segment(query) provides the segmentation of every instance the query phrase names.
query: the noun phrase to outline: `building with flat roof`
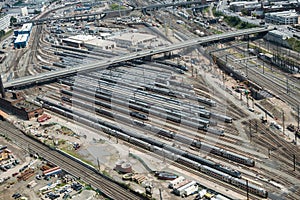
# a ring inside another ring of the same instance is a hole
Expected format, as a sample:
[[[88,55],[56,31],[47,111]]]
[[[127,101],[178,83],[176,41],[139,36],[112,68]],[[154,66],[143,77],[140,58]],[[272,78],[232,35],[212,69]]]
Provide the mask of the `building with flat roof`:
[[[288,11],[276,12],[266,13],[265,15],[265,19],[266,23],[270,23],[280,25],[285,25],[298,24],[299,22],[299,14],[294,10],[290,10]]]
[[[29,34],[18,34],[18,35],[15,41],[14,42],[14,48],[19,48],[23,47],[22,48],[26,47],[29,37]]]
[[[0,18],[0,30],[6,30],[10,25],[10,19],[12,15],[8,14],[9,15],[5,15]]]
[[[104,40],[96,38],[96,39],[91,40],[84,42],[84,46],[87,48],[99,48],[103,50],[108,50],[112,49],[116,47],[116,43],[113,41]]]
[[[27,23],[23,24],[23,25],[20,31],[22,31],[19,33],[24,34],[30,34],[31,30],[32,30],[33,24],[31,23]]]
[[[111,37],[110,40],[112,40],[116,42],[117,46],[124,47],[122,48],[127,48],[131,46],[142,46],[146,43],[153,42],[157,40],[157,36],[148,34],[140,33],[123,33],[123,34],[116,36]]]
[[[68,38],[63,39],[63,42],[70,46],[76,47],[78,48],[82,47],[91,48],[99,48],[103,50],[107,50],[112,49],[116,47],[116,43],[113,41],[104,40],[100,39],[95,36],[89,35],[75,35],[77,36],[72,36]]]
[[[10,93],[7,93],[6,98],[0,98],[0,106],[3,110],[7,112],[18,116],[23,119],[28,120],[32,118],[37,117],[43,114],[44,111],[42,107],[36,105],[28,101],[24,98],[24,94],[21,92],[14,92]]]

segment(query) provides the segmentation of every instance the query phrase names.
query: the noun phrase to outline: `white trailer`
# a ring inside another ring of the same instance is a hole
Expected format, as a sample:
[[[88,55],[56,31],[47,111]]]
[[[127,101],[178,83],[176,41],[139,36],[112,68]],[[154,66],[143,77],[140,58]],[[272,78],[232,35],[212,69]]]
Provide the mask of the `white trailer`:
[[[193,185],[192,185],[184,190],[183,196],[186,197],[190,195],[194,194],[198,191],[199,187],[197,183]]]
[[[174,190],[174,194],[181,196],[183,196],[187,188],[189,188],[197,183],[195,182],[197,181],[191,181],[186,184]]]
[[[207,190],[206,189],[202,189],[198,194],[199,197],[202,198],[204,197],[207,192]]]
[[[172,188],[170,189],[174,188],[174,186],[180,183],[186,179],[182,176],[179,176],[179,177],[169,182],[169,188]]]
[[[229,200],[231,199],[227,198],[224,196],[220,194],[218,194],[214,197],[218,200]]]

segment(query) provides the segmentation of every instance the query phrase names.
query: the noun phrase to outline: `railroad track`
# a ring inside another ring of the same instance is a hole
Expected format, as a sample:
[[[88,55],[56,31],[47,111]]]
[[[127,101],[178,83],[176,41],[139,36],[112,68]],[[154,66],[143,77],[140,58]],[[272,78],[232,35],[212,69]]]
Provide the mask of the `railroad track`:
[[[300,103],[300,102],[297,98],[297,96],[299,97],[300,95],[298,91],[290,91],[290,93],[286,93],[286,83],[279,83],[277,77],[271,74],[262,74],[257,72],[258,68],[254,68],[250,66],[247,67],[248,71],[248,78],[264,88],[266,88],[273,92],[273,94],[277,95],[280,99],[289,104],[294,108],[296,108]],[[241,69],[246,69],[245,64],[241,63]],[[291,92],[293,93],[294,92],[296,94],[291,94]],[[275,81],[273,80],[276,79]]]
[[[188,172],[192,174],[197,175],[200,177],[202,177],[209,181],[217,184],[235,192],[244,196],[246,200],[246,192],[242,190],[224,182],[217,179],[211,177],[205,174],[178,163],[168,159],[168,158],[163,157],[158,155],[151,152],[150,151],[151,156],[158,158],[159,160],[163,159],[163,161],[168,161],[172,162],[172,166],[174,166]],[[122,142],[127,144],[126,145],[132,148],[145,153],[149,155],[149,151],[146,150],[136,146],[137,145],[134,145],[125,141]],[[249,196],[251,200],[261,200],[261,198],[259,198],[249,193]]]
[[[132,193],[131,191],[104,177],[95,171],[85,166],[84,164],[77,162],[70,158],[65,156],[58,152],[38,142],[22,133],[22,132],[18,131],[13,127],[9,123],[1,121],[0,124],[1,124],[0,128],[1,132],[14,141],[20,144],[21,147],[30,147],[30,150],[35,152],[44,158],[55,164],[59,166],[64,170],[72,174],[77,177],[79,177],[88,184],[91,184],[93,187],[98,189],[110,198],[113,199],[146,199],[141,195]]]
[[[292,171],[294,166],[292,162],[292,159],[293,161],[292,155],[296,155],[296,160],[299,160],[299,152],[297,151],[297,147],[294,146],[290,144],[270,131],[266,131],[266,126],[262,124],[261,123],[258,127],[258,132],[257,137],[254,137],[254,141],[260,145],[268,149],[270,149],[273,151],[271,152],[276,151],[276,160],[280,162],[281,163],[280,168],[281,171],[285,173],[282,174],[274,174],[269,178],[273,179],[275,176],[277,181],[288,187],[292,187],[295,183],[287,180],[287,178],[284,174],[297,179],[300,179],[299,170],[300,172],[300,166],[296,166],[296,171]],[[253,125],[255,124],[251,121],[249,122]]]

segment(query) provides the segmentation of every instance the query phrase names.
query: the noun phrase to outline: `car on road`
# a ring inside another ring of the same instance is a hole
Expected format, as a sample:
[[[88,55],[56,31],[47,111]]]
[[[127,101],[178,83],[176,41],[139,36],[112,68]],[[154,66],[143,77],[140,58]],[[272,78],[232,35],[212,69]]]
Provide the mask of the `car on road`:
[[[16,199],[21,197],[22,195],[20,193],[16,193],[11,196],[15,199]]]

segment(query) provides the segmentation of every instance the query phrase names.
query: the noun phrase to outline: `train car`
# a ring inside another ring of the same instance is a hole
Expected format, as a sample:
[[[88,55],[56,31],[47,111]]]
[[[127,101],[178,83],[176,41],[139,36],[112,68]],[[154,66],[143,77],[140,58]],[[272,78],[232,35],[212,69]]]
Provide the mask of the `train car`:
[[[253,167],[255,166],[255,161],[252,159],[235,153],[226,151],[224,150],[220,150],[222,156],[229,159],[234,161],[248,166]]]
[[[56,70],[56,69],[49,66],[47,66],[43,65],[42,67],[41,65],[41,68],[49,71],[53,71]]]
[[[237,178],[241,178],[241,172],[238,171],[225,166],[224,166],[217,164],[212,168],[214,168],[220,171],[230,175]]]
[[[207,166],[202,165],[200,168],[200,171],[206,174],[223,181],[229,183],[230,183],[231,176],[225,173],[221,172],[220,171]]]
[[[250,193],[257,195],[261,197],[266,198],[268,197],[268,192],[264,189],[250,183],[248,183],[248,189]],[[231,184],[236,186],[244,190],[247,190],[247,182],[245,180],[236,178],[232,178],[231,180]]]
[[[174,138],[176,134],[174,132],[166,130],[161,129],[157,132],[160,136],[161,135],[165,137],[172,138],[173,139]]]
[[[204,109],[200,109],[195,112],[197,112],[199,117],[203,117],[208,119],[211,118],[211,113],[208,111]]]
[[[130,116],[131,116],[144,120],[148,120],[148,116],[140,113],[138,112],[130,112]]]
[[[140,147],[150,151],[152,151],[152,145],[139,139],[132,137],[130,137],[129,140],[129,142]]]
[[[221,121],[223,121],[227,123],[232,123],[233,118],[232,120],[232,118],[225,115],[223,115],[215,113],[211,113],[211,117],[215,119],[217,119]]]
[[[209,133],[220,136],[224,136],[225,134],[224,135],[224,130],[221,130],[208,127],[204,127],[206,128],[204,130]]]
[[[203,103],[212,107],[216,107],[217,106],[216,102],[210,99],[202,97],[197,97],[197,101],[201,103]]]

